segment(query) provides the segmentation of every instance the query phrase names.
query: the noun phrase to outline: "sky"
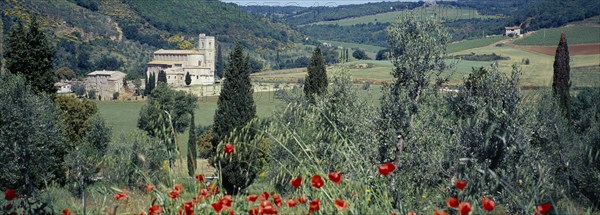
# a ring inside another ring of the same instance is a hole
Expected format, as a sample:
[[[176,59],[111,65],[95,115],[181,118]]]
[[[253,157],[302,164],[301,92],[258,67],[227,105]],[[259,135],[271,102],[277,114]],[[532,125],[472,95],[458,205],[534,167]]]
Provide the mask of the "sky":
[[[232,2],[242,6],[258,5],[275,6],[301,6],[305,7],[318,6],[332,6],[354,4],[362,4],[370,2],[384,2],[381,0],[320,0],[322,1],[314,0],[221,0],[224,2]],[[412,1],[410,0],[401,0],[404,1]],[[386,0],[389,1],[395,1],[393,0]]]

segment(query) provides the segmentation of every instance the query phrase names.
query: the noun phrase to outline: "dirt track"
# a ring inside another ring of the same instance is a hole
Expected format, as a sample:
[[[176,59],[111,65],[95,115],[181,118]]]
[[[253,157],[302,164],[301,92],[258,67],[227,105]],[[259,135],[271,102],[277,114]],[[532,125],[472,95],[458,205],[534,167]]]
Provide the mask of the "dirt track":
[[[596,43],[592,44],[584,44],[568,45],[569,49],[569,54],[570,56],[581,55],[591,55],[600,54],[600,43]],[[547,55],[554,56],[556,51],[556,46],[516,46],[516,48],[522,49],[539,53]]]

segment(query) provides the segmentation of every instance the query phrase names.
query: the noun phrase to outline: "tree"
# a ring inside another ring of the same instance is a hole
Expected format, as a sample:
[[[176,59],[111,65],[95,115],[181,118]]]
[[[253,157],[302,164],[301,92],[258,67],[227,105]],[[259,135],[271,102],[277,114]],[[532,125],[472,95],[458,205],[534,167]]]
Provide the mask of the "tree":
[[[150,74],[147,79],[146,85],[144,90],[144,94],[147,96],[151,95],[152,92],[155,87],[156,82],[155,79],[155,73],[150,73]]]
[[[308,74],[305,79],[304,90],[304,94],[311,102],[314,101],[314,96],[315,94],[319,95],[323,95],[327,90],[327,85],[328,85],[326,69],[324,61],[323,56],[319,47],[315,48],[315,49],[311,58],[311,61],[307,68]]]
[[[70,80],[74,78],[76,76],[73,70],[67,67],[62,67],[57,70],[56,71],[56,75],[59,80]]]
[[[194,177],[196,168],[197,168],[197,161],[196,163],[197,154],[196,143],[197,145],[195,130],[194,113],[192,112],[189,114],[191,115],[189,131],[188,148],[188,157],[187,161],[188,173],[189,176]]]
[[[226,68],[222,90],[219,96],[217,109],[215,113],[214,121],[213,150],[217,150],[221,141],[232,141],[236,138],[229,139],[230,135],[236,135],[232,133],[235,129],[240,129],[248,124],[256,115],[256,109],[253,97],[253,91],[249,76],[250,72],[249,60],[248,56],[244,56],[242,44],[238,42],[230,54],[229,61]],[[249,185],[253,180],[258,172],[249,170],[249,164],[257,160],[253,157],[246,157],[241,155],[237,155],[240,160],[230,160],[227,157],[223,158],[218,161],[221,165],[222,182],[225,189],[230,193],[235,193]],[[252,140],[252,137],[245,138],[245,140]]]
[[[376,55],[376,60],[387,60],[389,59],[389,55],[390,49],[381,49],[383,50],[379,50]]]
[[[20,21],[17,25],[11,32],[7,40],[7,49],[5,54],[6,64],[6,69],[11,73],[23,75],[28,84],[32,86],[32,90],[37,93],[46,93],[53,95],[57,92],[53,85],[56,81],[56,76],[53,71],[53,60],[56,54],[54,49],[48,40],[45,33],[39,29],[37,19],[34,17],[31,24],[27,30]]]
[[[221,45],[219,45],[217,49],[216,69],[216,75],[218,78],[222,78],[223,77],[224,67],[224,63],[222,55]]]
[[[553,82],[552,86],[554,95],[558,97],[560,106],[564,114],[568,118],[570,118],[570,94],[569,92],[571,84],[570,81],[570,67],[569,63],[570,59],[569,54],[566,38],[564,33],[562,33],[560,39],[556,52],[555,56],[555,60],[553,66],[554,70],[553,77]]]
[[[383,87],[384,92],[381,100],[379,130],[382,131],[380,135],[380,162],[391,161],[400,168],[407,138],[410,134],[411,127],[419,110],[422,95],[425,90],[430,87],[434,90],[445,81],[439,76],[447,67],[445,62],[446,46],[448,42],[448,34],[439,21],[433,20],[418,21],[413,14],[403,14],[397,21],[387,28],[388,41],[391,51],[391,61],[394,67],[392,74],[394,78],[393,82]],[[432,74],[436,77],[435,85],[431,87]]]
[[[164,83],[166,84],[167,82],[167,77],[166,72],[161,70],[162,71],[159,71],[157,78],[157,84]]]
[[[189,86],[190,85],[192,81],[191,76],[188,71],[185,76],[185,82],[186,86]]]
[[[370,60],[370,59],[366,53],[362,50],[358,49],[356,49],[352,54],[353,57],[358,60]]]
[[[96,70],[118,70],[123,66],[123,62],[115,57],[113,56],[109,56],[103,55],[102,57],[95,62],[94,66]]]
[[[24,78],[8,73],[0,74],[0,112],[0,149],[0,173],[0,190],[17,189],[24,196],[33,196],[40,189],[46,187],[47,182],[55,180],[64,174],[61,164],[65,151],[60,127],[58,111],[49,96],[36,94],[27,83]]]
[[[69,149],[73,149],[85,137],[89,127],[91,118],[98,113],[98,109],[95,103],[87,99],[81,99],[83,100],[68,96],[58,96],[55,100],[55,102],[60,111],[60,124],[63,130],[63,134],[68,141]]]

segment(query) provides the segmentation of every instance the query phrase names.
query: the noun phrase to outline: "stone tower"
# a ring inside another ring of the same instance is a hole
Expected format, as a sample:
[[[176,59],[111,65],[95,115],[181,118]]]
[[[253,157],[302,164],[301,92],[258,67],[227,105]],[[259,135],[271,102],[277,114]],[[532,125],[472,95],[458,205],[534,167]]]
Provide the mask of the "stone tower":
[[[200,54],[204,56],[206,65],[214,72],[215,70],[216,55],[216,50],[215,37],[211,36],[207,36],[204,34],[200,34],[199,37],[199,45],[198,50]]]

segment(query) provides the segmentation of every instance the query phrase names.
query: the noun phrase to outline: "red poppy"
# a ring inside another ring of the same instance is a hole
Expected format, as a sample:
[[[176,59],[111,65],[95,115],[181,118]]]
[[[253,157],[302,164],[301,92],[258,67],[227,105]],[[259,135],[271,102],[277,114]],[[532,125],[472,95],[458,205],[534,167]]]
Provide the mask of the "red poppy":
[[[295,177],[297,178],[293,178],[290,183],[292,187],[296,188],[300,187],[302,182],[302,178],[300,177]]]
[[[231,207],[233,200],[231,199],[231,195],[227,195],[220,199],[219,203],[225,207]]]
[[[282,200],[278,194],[274,194],[273,197],[274,203],[275,203],[277,207],[281,207],[283,205]]]
[[[152,215],[159,214],[163,213],[163,208],[162,208],[158,205],[152,205],[149,209],[148,215]]]
[[[302,196],[298,198],[298,202],[303,204],[307,202],[307,198],[303,195]]]
[[[247,201],[250,202],[254,202],[258,199],[258,195],[256,195],[252,194],[252,195],[247,196]]]
[[[537,206],[536,209],[535,214],[538,215],[543,215],[548,213],[549,212],[550,212],[552,206],[550,202],[548,202]]]
[[[409,215],[416,215],[416,212],[412,211],[410,211],[406,214]]]
[[[123,200],[127,198],[126,191],[125,189],[122,189],[121,192],[114,194],[114,198],[118,201],[119,200]]]
[[[268,194],[270,193],[264,192],[263,192],[260,197],[261,202],[262,201],[264,201],[268,200],[270,195]]]
[[[466,187],[467,183],[466,181],[456,181],[456,187],[461,190],[462,190]]]
[[[202,189],[200,192],[200,196],[203,198],[209,198],[211,194],[209,193],[207,189]]]
[[[197,198],[195,197],[191,199],[193,200],[192,201],[194,205],[198,205],[196,204],[201,203],[201,198]]]
[[[178,198],[180,196],[180,192],[177,190],[176,189],[172,190],[169,194],[169,197],[172,199]]]
[[[4,191],[5,197],[4,195],[5,200],[11,201],[12,200],[18,197],[17,192],[16,194],[16,190],[12,189],[6,189],[8,190]]]
[[[297,203],[297,201],[293,199],[288,199],[286,202],[288,207],[295,207]]]
[[[270,201],[262,201],[259,205],[259,210],[260,214],[276,214],[278,213],[276,208],[274,207]]]
[[[235,215],[235,211],[233,210],[229,210],[229,214],[231,215]]]
[[[216,184],[216,183],[214,184],[210,184],[207,188],[208,190],[212,192],[213,195],[215,195],[219,193],[219,190]]]
[[[451,198],[447,198],[445,202],[448,207],[454,208],[458,207],[459,203],[459,200],[455,197],[449,197]]]
[[[146,185],[146,191],[148,192],[152,192],[154,190],[155,186],[153,185]]]
[[[461,202],[458,209],[461,215],[465,215],[469,213],[471,210],[471,208],[470,203],[466,202]]]
[[[224,149],[225,153],[230,154],[234,152],[234,146],[232,144],[228,143],[226,144]]]
[[[334,205],[339,211],[347,209],[349,205],[348,202],[345,201],[341,199],[337,199],[334,201]]]
[[[220,213],[220,212],[223,208],[223,204],[222,206],[221,202],[216,202],[218,203],[213,203],[211,204],[213,208],[216,212],[216,213]]]
[[[182,184],[175,184],[174,189],[180,192],[180,193],[184,192],[184,188],[183,188]]]
[[[390,162],[388,162],[379,167],[378,172],[379,170],[379,173],[385,176],[386,176],[393,172],[395,169],[396,168],[394,164]]]
[[[315,212],[319,210],[320,208],[320,199],[316,198],[318,199],[315,199],[311,201],[310,202],[309,208],[309,212]]]
[[[195,176],[196,181],[199,183],[203,183],[205,180],[204,176],[202,174],[198,174],[200,175]]]
[[[329,179],[336,184],[341,184],[342,173],[341,175],[341,173],[331,172],[328,175]]]
[[[184,203],[184,207],[185,213],[187,215],[194,215],[193,202],[186,202],[188,203]]]
[[[495,202],[492,199],[485,197],[482,200],[482,205],[484,209],[484,210],[489,211],[490,211],[494,210],[495,206]]]
[[[72,215],[72,211],[68,208],[62,210],[62,215]]]
[[[259,208],[257,207],[253,207],[255,208],[251,208],[248,212],[249,215],[259,215]]]
[[[434,215],[448,215],[448,213],[442,210],[439,210],[435,211]]]
[[[311,179],[312,186],[318,189],[319,188],[321,188],[324,184],[324,182],[321,176],[319,175],[314,175]]]

